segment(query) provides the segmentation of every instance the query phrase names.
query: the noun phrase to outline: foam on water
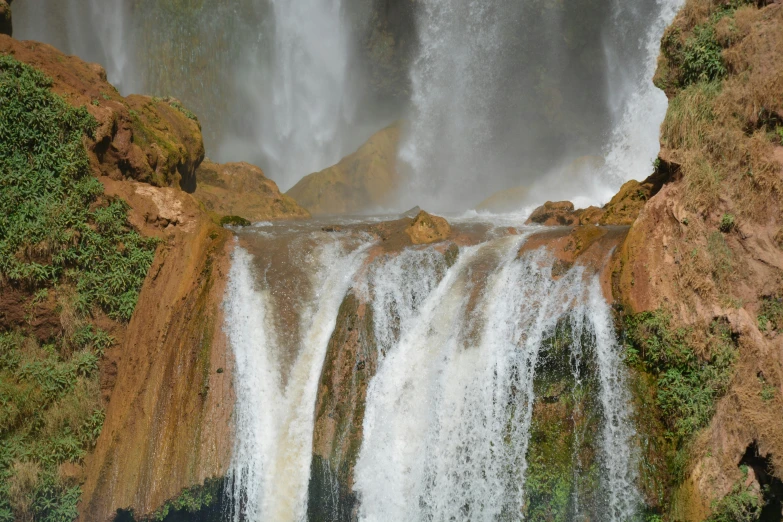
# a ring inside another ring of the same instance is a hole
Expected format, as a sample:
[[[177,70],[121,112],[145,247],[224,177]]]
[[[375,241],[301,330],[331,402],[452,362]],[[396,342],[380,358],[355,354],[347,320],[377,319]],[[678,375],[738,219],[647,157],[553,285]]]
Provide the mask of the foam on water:
[[[276,310],[264,279],[254,273],[251,256],[239,246],[235,249],[225,301],[225,326],[236,361],[235,387],[237,396],[235,416],[236,434],[232,461],[228,475],[228,492],[232,499],[231,515],[234,521],[299,521],[305,515],[312,448],[314,412],[318,381],[329,338],[335,326],[338,308],[365,256],[369,243],[347,246],[336,238],[320,244],[312,256],[312,295],[304,296],[299,313],[301,332],[298,354],[287,376],[281,374],[279,336],[273,321]]]

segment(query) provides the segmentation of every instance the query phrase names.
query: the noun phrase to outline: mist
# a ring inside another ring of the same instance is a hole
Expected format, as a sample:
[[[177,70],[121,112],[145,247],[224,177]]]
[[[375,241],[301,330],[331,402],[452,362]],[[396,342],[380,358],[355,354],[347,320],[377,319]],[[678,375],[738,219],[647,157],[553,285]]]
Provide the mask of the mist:
[[[328,167],[356,149],[370,135],[396,119],[404,123],[397,166],[406,181],[398,196],[398,211],[417,205],[436,211],[461,211],[471,208],[495,192],[514,187],[527,187],[529,206],[550,199],[570,199],[587,205],[604,203],[624,180],[645,178],[658,151],[658,127],[665,113],[666,99],[651,83],[660,36],[681,0],[574,0],[568,3],[539,0],[422,0],[416,3],[387,0],[255,0],[223,1],[25,0],[13,5],[16,37],[44,41],[105,67],[109,78],[123,94],[137,93],[177,97],[200,117],[208,156],[215,161],[247,161],[258,165],[285,190],[307,174]]]

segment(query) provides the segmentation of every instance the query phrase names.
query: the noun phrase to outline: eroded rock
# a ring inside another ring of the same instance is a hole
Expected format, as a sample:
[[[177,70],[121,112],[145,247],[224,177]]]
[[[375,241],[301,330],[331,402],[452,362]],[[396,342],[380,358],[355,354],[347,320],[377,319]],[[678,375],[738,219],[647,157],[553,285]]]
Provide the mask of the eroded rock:
[[[405,230],[406,234],[410,237],[411,241],[414,245],[428,244],[448,239],[451,233],[451,228],[447,221],[442,217],[431,215],[422,210]]]
[[[275,182],[266,177],[261,169],[248,163],[238,163],[216,164],[206,159],[197,170],[198,185],[194,195],[198,200],[202,202],[208,211],[221,215],[237,215],[252,221],[258,221],[280,219],[298,219],[311,217],[309,213],[301,207],[289,196],[280,192]]]
[[[344,158],[337,164],[322,171],[306,176],[286,193],[313,215],[360,213],[388,207],[392,202],[400,183],[400,178],[396,167],[397,149],[399,138],[399,126],[394,124],[376,133],[354,153]]]

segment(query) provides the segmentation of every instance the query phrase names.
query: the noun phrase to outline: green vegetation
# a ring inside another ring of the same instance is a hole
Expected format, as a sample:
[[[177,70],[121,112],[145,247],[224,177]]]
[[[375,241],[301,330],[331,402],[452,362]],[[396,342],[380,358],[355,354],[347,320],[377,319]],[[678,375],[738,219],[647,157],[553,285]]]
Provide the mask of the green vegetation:
[[[115,341],[105,332],[86,324],[79,327],[71,337],[59,336],[53,343],[40,345],[35,339],[18,332],[0,333],[0,521],[22,520],[30,516],[43,521],[73,520],[80,491],[79,484],[59,474],[60,466],[65,463],[79,463],[94,444],[103,426],[104,414],[101,402],[98,369],[99,356]]]
[[[748,475],[748,468],[745,466],[740,466],[743,473],[743,478],[734,485],[730,493],[720,500],[714,503],[712,507],[713,513],[705,522],[754,522],[758,520],[763,506],[759,496],[748,487],[744,485]]]
[[[778,331],[783,329],[783,298],[775,296],[766,296],[761,298],[761,304],[757,320],[761,331]]]
[[[84,108],[75,109],[49,90],[52,81],[41,73],[9,56],[0,59],[0,144],[0,275],[10,283],[36,289],[63,283],[73,285],[77,292],[77,306],[80,313],[89,313],[94,306],[100,307],[112,318],[128,320],[135,306],[139,290],[153,259],[156,241],[141,237],[127,222],[127,203],[102,197],[103,189],[99,181],[90,175],[89,161],[81,137],[94,131],[96,123]]]
[[[599,488],[600,469],[596,457],[596,434],[600,433],[601,411],[597,400],[599,387],[590,338],[574,339],[575,333],[570,323],[566,320],[560,322],[550,336],[544,341],[534,380],[535,400],[530,430],[530,441],[527,454],[528,470],[525,478],[526,520],[545,522],[570,520],[574,515],[574,499],[578,498],[582,509],[592,505]]]
[[[97,124],[84,107],[75,109],[49,90],[53,82],[37,70],[8,56],[0,56],[0,263],[0,280],[9,289],[27,297],[25,320],[10,331],[0,331],[0,522],[33,520],[51,522],[72,521],[77,515],[76,506],[81,493],[77,466],[95,443],[105,421],[98,372],[101,355],[115,342],[110,335],[90,322],[99,309],[120,322],[131,318],[141,285],[153,260],[156,240],[142,238],[127,222],[128,205],[122,200],[104,197],[102,184],[92,176],[83,137],[93,134]],[[30,329],[38,314],[45,314],[47,322],[58,325],[48,333],[34,332]]]
[[[732,231],[736,225],[735,220],[735,216],[727,213],[722,216],[719,228],[720,228],[721,232],[727,233]]]
[[[186,108],[179,102],[173,99],[167,98],[169,105],[179,111],[183,114],[189,119],[196,121],[198,120],[195,114]]]
[[[250,224],[252,223],[248,220],[239,216],[229,215],[231,216],[225,216],[220,219],[220,226],[238,226],[243,227],[252,225]]]
[[[645,489],[661,508],[667,505],[673,488],[683,480],[688,464],[691,442],[698,431],[707,426],[714,414],[717,400],[726,392],[733,373],[733,364],[737,356],[736,344],[727,325],[720,320],[705,328],[677,328],[672,326],[670,315],[661,310],[626,316],[624,324],[626,361],[636,372],[635,394],[638,400],[653,401],[647,408],[657,418],[636,419],[640,424],[642,439],[646,439],[643,463],[645,476],[651,472],[654,476],[645,478]],[[698,353],[693,349],[695,345],[705,347]]]
[[[683,81],[685,85],[705,81],[710,82],[722,78],[727,72],[721,53],[721,48],[716,39],[714,26],[715,20],[695,28],[692,36],[687,39],[682,49]]]
[[[732,368],[736,355],[736,347],[727,326],[721,322],[714,322],[706,333],[706,345],[710,347],[710,353],[702,358],[691,348],[690,337],[697,334],[693,329],[671,328],[669,315],[660,310],[627,317],[625,323],[627,360],[629,364],[656,377],[656,403],[664,415],[668,431],[667,436],[683,442],[708,424],[714,413],[716,400],[725,393],[732,375]]]

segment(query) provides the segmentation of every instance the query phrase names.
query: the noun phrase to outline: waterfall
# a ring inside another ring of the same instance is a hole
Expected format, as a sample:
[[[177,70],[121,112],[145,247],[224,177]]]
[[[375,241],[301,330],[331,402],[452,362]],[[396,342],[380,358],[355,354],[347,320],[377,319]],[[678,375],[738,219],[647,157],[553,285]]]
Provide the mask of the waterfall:
[[[236,371],[235,385],[237,398],[235,414],[236,438],[228,479],[228,493],[233,500],[232,515],[234,521],[249,520],[299,521],[304,517],[311,458],[313,415],[318,383],[328,340],[334,328],[340,303],[363,259],[369,243],[345,238],[328,238],[311,249],[311,243],[289,262],[302,264],[306,280],[299,281],[295,288],[274,287],[267,277],[281,266],[254,266],[255,259],[239,245],[235,250],[225,301],[225,326],[235,359]],[[286,343],[286,328],[279,325],[280,315],[293,312],[299,335]]]
[[[269,173],[285,191],[303,176],[336,163],[348,151],[343,141],[354,118],[356,92],[349,80],[349,57],[352,38],[351,26],[344,20],[342,0],[271,0],[271,12],[274,22],[269,34],[260,43],[272,47],[270,63],[263,63],[263,49],[254,48],[247,56],[247,61],[238,73],[239,90],[248,103],[241,118],[249,125],[241,134],[229,134],[220,144],[220,156],[225,157],[247,157],[260,147]]]
[[[357,147],[373,131],[356,124],[356,105],[365,89],[356,85],[356,71],[351,73],[352,52],[357,43],[353,25],[347,20],[343,0],[242,0],[234,3],[187,0],[182,2],[143,0],[133,3],[122,0],[26,0],[14,6],[16,38],[41,40],[86,60],[100,63],[106,68],[108,78],[124,95],[135,93],[178,97],[201,118],[209,157],[219,161],[247,161],[261,166],[285,191],[303,176],[330,166]]]
[[[26,0],[15,4],[13,9],[16,38],[36,40],[52,44],[67,53],[77,55],[87,61],[101,63],[106,70],[108,80],[124,94],[131,94],[141,87],[137,78],[138,70],[134,68],[132,47],[128,42],[131,36],[127,29],[131,11],[128,3],[123,0],[59,0],[55,2],[48,0]]]
[[[363,441],[356,467],[356,487],[360,501],[360,519],[370,521],[395,520],[503,520],[520,518],[532,501],[525,495],[533,405],[537,399],[534,386],[548,343],[561,321],[566,320],[573,333],[572,358],[576,375],[583,371],[578,357],[593,358],[597,373],[603,429],[600,438],[600,490],[592,506],[581,506],[576,490],[570,505],[572,520],[578,520],[581,508],[600,520],[627,521],[635,515],[641,500],[634,484],[635,470],[629,400],[625,391],[624,374],[610,313],[596,278],[577,266],[559,279],[552,279],[551,260],[541,251],[525,254],[520,260],[516,255],[525,238],[510,237],[463,249],[457,262],[440,280],[432,269],[401,272],[393,264],[385,275],[395,288],[410,288],[410,279],[429,273],[429,280],[419,283],[426,297],[414,310],[403,292],[390,308],[388,291],[375,292],[373,308],[402,310],[394,316],[403,318],[397,342],[387,351],[368,390]]]
[[[637,42],[644,58],[629,71],[627,66],[628,58],[621,55],[622,47],[616,43],[623,35],[614,35],[614,41],[607,42],[606,49],[610,61],[608,83],[617,87],[611,93],[615,100],[613,111],[614,123],[612,133],[604,151],[607,165],[603,178],[608,185],[607,191],[613,194],[620,184],[631,179],[642,180],[652,172],[651,166],[659,151],[659,129],[669,104],[665,94],[654,86],[651,80],[656,70],[661,38],[665,29],[671,22],[685,0],[656,0],[657,16],[643,17],[630,17],[647,22],[641,27],[631,27],[618,23],[623,32],[638,31],[645,36]],[[615,11],[619,15],[632,8],[629,3],[616,0]]]
[[[662,34],[683,0],[644,0],[636,3],[620,2],[555,4],[535,1],[423,0],[418,14],[420,51],[411,68],[412,112],[398,157],[409,172],[415,198],[403,201],[403,205],[420,204],[427,208],[449,210],[470,207],[499,189],[520,186],[530,189],[529,205],[550,199],[579,199],[579,204],[603,204],[627,179],[648,177],[658,150],[658,130],[667,106],[665,95],[651,84]],[[574,160],[582,156],[603,156],[607,165],[593,168],[574,168]]]

